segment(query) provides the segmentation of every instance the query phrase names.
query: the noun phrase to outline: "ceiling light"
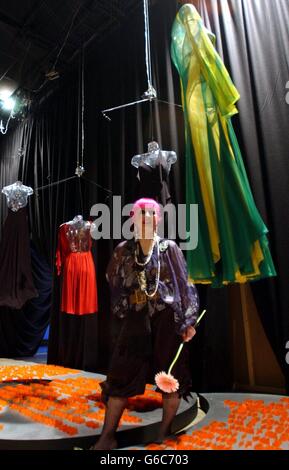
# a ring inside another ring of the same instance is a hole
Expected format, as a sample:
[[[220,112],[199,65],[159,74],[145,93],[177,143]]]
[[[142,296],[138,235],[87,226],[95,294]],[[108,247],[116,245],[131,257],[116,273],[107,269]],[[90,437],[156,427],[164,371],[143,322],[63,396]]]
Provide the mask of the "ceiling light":
[[[6,99],[1,98],[2,100],[2,109],[6,110],[11,111],[13,110],[16,103],[15,99],[8,97],[9,98],[4,98]]]

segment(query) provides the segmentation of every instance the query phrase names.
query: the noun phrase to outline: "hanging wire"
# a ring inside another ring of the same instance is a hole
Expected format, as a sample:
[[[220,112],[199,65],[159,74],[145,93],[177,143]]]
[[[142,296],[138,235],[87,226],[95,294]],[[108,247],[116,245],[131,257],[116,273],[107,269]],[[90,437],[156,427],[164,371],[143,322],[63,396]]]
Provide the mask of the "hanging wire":
[[[156,97],[156,93],[154,87],[153,89],[152,80],[152,72],[151,57],[150,30],[149,23],[149,19],[148,0],[144,0],[143,4],[144,8],[144,13],[145,35],[145,52],[146,68],[148,85],[148,89],[146,93],[152,92],[154,89],[154,96],[151,97]]]
[[[152,74],[151,51],[150,30],[149,19],[148,0],[144,0],[144,13],[145,35],[145,56],[147,76],[148,86],[148,90],[143,95],[149,98],[149,116],[150,130],[149,134],[150,136],[150,140],[153,141],[153,106],[152,99],[157,98],[157,94],[155,89],[152,84]]]
[[[78,85],[78,92],[77,113],[77,141],[76,164],[77,162],[76,168],[80,167],[79,166],[79,145],[80,127],[80,80],[81,66],[79,62],[78,71],[79,76]]]
[[[82,2],[80,1],[74,12],[68,29],[63,42],[58,52],[55,60],[51,68],[47,74],[46,75],[45,79],[40,86],[36,89],[32,90],[34,93],[38,93],[46,84],[49,81],[55,79],[53,78],[58,78],[58,74],[56,73],[55,68],[59,59],[60,56],[65,46],[69,36],[74,24],[75,19],[79,12],[82,5]],[[50,76],[51,78],[48,77]]]
[[[153,121],[154,123],[153,116],[153,103],[151,99],[149,104],[150,108],[150,111],[149,109],[150,115],[150,132],[149,130],[150,139],[151,143],[154,139],[154,133],[153,128],[154,130]]]
[[[78,99],[78,115],[77,138],[77,165],[75,171],[75,173],[78,177],[82,176],[85,170],[84,167],[84,49],[82,45],[80,57],[79,66],[79,76]],[[80,134],[81,136],[81,143],[80,140]],[[81,162],[79,161],[81,157]]]
[[[145,52],[146,72],[147,76],[148,90],[142,95],[142,99],[131,102],[125,104],[102,110],[101,112],[103,116],[106,120],[111,121],[111,118],[106,114],[110,112],[132,106],[137,105],[149,101],[155,101],[182,108],[181,105],[158,99],[156,91],[152,84],[152,74],[151,51],[150,31],[149,22],[149,9],[148,0],[143,0],[144,12],[144,32]],[[152,106],[150,106],[151,120],[152,118]],[[152,125],[151,127],[151,134],[153,134]]]
[[[82,53],[81,58],[79,64],[79,73],[78,96],[78,111],[77,134],[77,150],[76,159],[77,167],[74,176],[70,177],[39,187],[34,190],[37,196],[38,191],[47,189],[53,186],[61,184],[74,179],[78,178],[79,182],[79,186],[80,202],[82,213],[83,211],[83,200],[81,188],[81,184],[80,177],[84,180],[93,185],[101,189],[108,194],[107,198],[114,194],[112,191],[93,181],[83,176],[84,170],[84,101],[85,97],[84,90],[84,48],[82,48]],[[81,145],[80,142],[80,128],[81,130]]]
[[[81,214],[85,213],[83,211],[83,201],[82,190],[80,178],[78,178],[79,191],[80,203],[80,212]]]
[[[84,48],[82,45],[81,58],[81,101],[82,105],[81,108],[81,165],[84,170],[84,102],[85,98],[84,91]]]
[[[77,167],[74,176],[70,177],[39,187],[34,190],[38,197],[38,191],[47,189],[53,186],[61,184],[74,179],[78,177],[79,183],[80,204],[82,213],[83,213],[83,200],[81,188],[81,184],[80,177],[84,180],[93,185],[99,188],[108,194],[107,198],[113,195],[112,191],[93,181],[83,176],[84,170],[84,144],[85,140],[84,135],[84,105],[85,101],[84,84],[84,47],[82,47],[81,55],[79,63],[79,71],[78,94],[78,111],[77,134],[77,150],[76,159]],[[80,134],[81,136],[81,143],[80,140]]]
[[[80,210],[83,215],[83,204],[82,185],[80,179],[84,172],[84,110],[84,50],[83,45],[80,52],[79,69],[79,76],[78,99],[78,125],[77,148],[77,165],[75,173],[78,177],[78,185],[80,204]],[[79,163],[81,158],[81,164]],[[79,138],[81,134],[81,139]]]
[[[75,19],[79,12],[82,5],[82,4],[81,0],[74,13],[68,30],[62,45],[60,48],[53,65],[52,68],[54,71],[56,66],[63,49],[64,49],[65,46],[71,31],[74,24]]]
[[[151,101],[157,98],[157,94],[155,89],[152,84],[152,76],[151,53],[150,35],[149,20],[149,15],[148,0],[143,0],[144,14],[144,32],[145,54],[145,58],[147,78],[148,88],[146,92],[142,95],[142,99],[122,105],[118,106],[108,109],[103,110],[102,113],[103,117],[109,121],[111,121],[111,119],[106,113],[119,109],[121,109],[130,106],[136,105],[147,101]]]

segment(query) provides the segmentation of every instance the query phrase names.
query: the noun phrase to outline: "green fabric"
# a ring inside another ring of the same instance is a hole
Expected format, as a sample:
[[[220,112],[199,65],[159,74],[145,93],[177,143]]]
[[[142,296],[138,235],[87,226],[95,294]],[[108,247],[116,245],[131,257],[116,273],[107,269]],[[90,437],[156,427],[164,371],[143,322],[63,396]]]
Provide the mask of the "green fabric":
[[[186,188],[187,220],[189,215],[189,204],[198,204],[199,219],[198,226],[198,245],[196,249],[187,252],[187,258],[189,275],[194,282],[211,283],[215,288],[233,282],[244,282],[276,275],[266,236],[268,231],[255,205],[238,144],[230,118],[238,112],[235,103],[239,98],[239,94],[213,44],[215,37],[204,28],[202,20],[194,6],[186,3],[179,11],[172,27],[172,59],[180,75],[185,123],[186,143]]]

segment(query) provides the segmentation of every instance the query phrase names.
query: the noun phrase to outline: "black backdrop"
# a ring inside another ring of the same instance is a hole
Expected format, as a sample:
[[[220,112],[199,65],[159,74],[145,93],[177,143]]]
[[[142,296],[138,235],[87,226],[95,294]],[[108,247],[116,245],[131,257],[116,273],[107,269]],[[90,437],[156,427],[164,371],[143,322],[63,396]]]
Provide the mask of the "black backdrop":
[[[270,231],[270,242],[278,275],[276,279],[261,281],[252,284],[254,296],[266,331],[288,381],[288,366],[285,361],[285,344],[289,337],[288,299],[289,255],[287,247],[289,236],[289,203],[286,195],[289,181],[288,144],[288,105],[285,99],[286,83],[289,79],[288,64],[285,48],[288,43],[289,4],[287,0],[199,0],[194,2],[208,26],[217,36],[217,46],[241,94],[239,105],[240,115],[233,120],[243,151],[243,156],[257,205]],[[135,170],[129,163],[133,155],[144,150],[150,138],[150,127],[147,104],[112,113],[110,123],[101,116],[100,110],[139,98],[147,88],[144,62],[142,5],[120,28],[96,47],[85,51],[85,177],[122,196],[124,204],[135,200],[136,183]],[[20,179],[35,188],[74,174],[76,164],[78,84],[78,72],[77,67],[58,81],[53,93],[35,103],[33,112],[21,126],[1,139],[1,185],[15,181],[18,167]],[[229,362],[230,354],[228,288],[216,289],[198,286],[203,307],[208,309],[207,317],[192,345],[192,366],[196,387],[200,390],[229,390],[232,385],[232,369]],[[52,268],[54,262],[57,228],[62,222],[81,212],[85,217],[89,216],[90,207],[96,202],[112,202],[106,191],[88,182],[77,179],[42,191],[30,200],[30,221],[34,241],[38,249]],[[105,269],[115,241],[101,240],[94,244],[93,250],[97,272],[100,309],[97,318],[82,322],[81,329],[86,346],[85,357],[81,358],[82,366],[90,370],[106,369],[111,344],[108,329],[111,324],[108,289],[105,279]],[[179,81],[170,59],[170,29],[178,7],[176,0],[157,0],[150,8],[154,84],[160,99],[180,103]],[[171,184],[173,203],[185,202],[184,185],[184,145],[182,112],[177,108],[163,104],[154,107],[154,136],[164,149],[174,149],[178,155],[178,161],[171,172]],[[64,339],[61,332],[72,328],[58,312],[59,286],[54,274],[54,295],[52,304],[49,358],[51,362],[59,362]],[[0,346],[4,333],[3,324],[10,320],[0,312]],[[71,329],[71,347],[73,348],[77,330]],[[17,155],[20,141],[24,151],[23,157]],[[1,204],[1,220],[6,216]],[[43,324],[47,319],[47,311],[43,317]],[[43,332],[39,328],[39,341]]]

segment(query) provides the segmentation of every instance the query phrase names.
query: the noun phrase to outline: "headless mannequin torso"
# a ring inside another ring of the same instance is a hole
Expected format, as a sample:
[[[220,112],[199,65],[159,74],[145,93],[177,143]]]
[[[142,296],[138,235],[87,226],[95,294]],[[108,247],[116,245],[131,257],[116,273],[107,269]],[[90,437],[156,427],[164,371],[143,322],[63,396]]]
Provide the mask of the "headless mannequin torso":
[[[26,206],[28,201],[28,196],[33,195],[33,188],[23,185],[21,181],[18,181],[8,186],[6,186],[2,189],[2,193],[6,195],[8,208],[15,212],[22,208]]]
[[[165,169],[169,172],[172,164],[176,162],[177,156],[174,151],[165,151],[160,149],[158,143],[153,141],[148,144],[148,152],[143,154],[136,155],[132,158],[131,163],[134,167],[139,168],[140,163],[144,163],[152,168],[156,168],[157,165],[160,164],[165,167]]]
[[[150,142],[148,145],[148,152],[143,154],[136,155],[132,158],[131,163],[138,171],[137,177],[139,181],[138,197],[147,197],[155,199],[164,206],[171,202],[171,198],[169,188],[169,173],[172,165],[177,159],[176,153],[172,151],[168,151],[160,150],[159,146],[157,142]]]
[[[72,252],[82,252],[90,250],[90,246],[91,234],[90,236],[91,223],[88,221],[84,221],[82,215],[77,215],[73,220],[66,223],[67,226],[66,231],[66,235]]]

